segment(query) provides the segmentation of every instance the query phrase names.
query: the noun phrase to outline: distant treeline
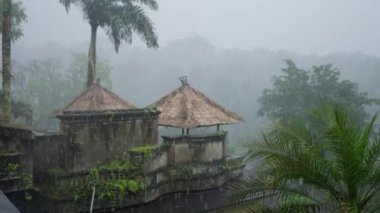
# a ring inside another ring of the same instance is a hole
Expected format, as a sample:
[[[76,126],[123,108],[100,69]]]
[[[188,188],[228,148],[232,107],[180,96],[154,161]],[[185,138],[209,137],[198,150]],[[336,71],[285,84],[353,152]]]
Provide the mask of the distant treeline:
[[[331,64],[340,71],[342,80],[346,79],[358,83],[360,92],[368,92],[369,97],[380,98],[380,86],[378,82],[380,78],[380,58],[363,54],[359,52],[349,53],[336,53],[324,56],[312,55],[303,55],[286,51],[272,51],[264,49],[221,49],[214,46],[204,38],[197,36],[191,36],[184,39],[173,41],[156,50],[152,50],[142,47],[128,47],[121,49],[119,54],[114,53],[113,47],[107,42],[99,42],[99,58],[107,60],[112,70],[111,75],[113,91],[133,104],[143,107],[152,103],[172,90],[180,86],[179,77],[186,74],[190,84],[227,108],[240,114],[246,119],[247,123],[228,127],[233,142],[236,135],[245,135],[259,130],[266,123],[256,114],[260,107],[257,101],[264,89],[272,87],[271,77],[281,74],[281,68],[286,67],[284,59],[289,59],[295,62],[299,68],[309,69],[314,65]],[[35,60],[43,60],[49,57],[55,57],[64,67],[69,66],[72,59],[72,51],[84,51],[87,47],[86,43],[69,49],[55,44],[49,44],[33,47],[29,44],[32,48],[17,46],[14,52],[14,60],[30,61]],[[379,108],[369,108],[373,112]],[[87,72],[83,68],[83,73]],[[101,46],[105,44],[110,46]]]

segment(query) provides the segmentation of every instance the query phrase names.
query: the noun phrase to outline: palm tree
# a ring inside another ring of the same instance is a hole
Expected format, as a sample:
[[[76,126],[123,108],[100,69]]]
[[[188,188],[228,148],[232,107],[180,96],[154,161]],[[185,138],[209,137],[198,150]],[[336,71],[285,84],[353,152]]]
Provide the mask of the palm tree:
[[[3,118],[4,122],[10,122],[11,112],[11,41],[12,19],[12,0],[3,0],[2,4],[2,10],[3,8],[2,15],[2,86],[4,102],[2,105]]]
[[[157,10],[158,6],[157,2],[154,0],[59,0],[66,8],[68,12],[70,5],[74,5],[80,7],[85,18],[89,23],[91,30],[91,39],[89,49],[88,58],[87,87],[91,86],[95,78],[96,72],[96,41],[97,29],[100,27],[104,29],[106,33],[110,38],[114,45],[116,51],[117,53],[122,39],[128,43],[132,43],[133,33],[137,33],[139,36],[146,44],[150,48],[158,47],[157,37],[154,31],[154,27],[152,22],[143,10],[143,5],[153,10]]]
[[[315,114],[313,122],[308,124],[297,121],[291,121],[286,124],[275,124],[269,132],[263,133],[256,139],[251,139],[242,143],[246,151],[245,159],[256,163],[256,176],[244,178],[233,186],[232,198],[236,200],[251,203],[252,211],[264,212],[263,207],[268,212],[278,211],[285,212],[340,212],[344,213],[353,212],[377,212],[380,207],[380,141],[373,133],[373,127],[377,116],[375,115],[367,125],[362,128],[354,124],[350,116],[344,108],[336,106]]]
[[[0,119],[9,124],[12,116],[11,114],[12,110],[11,87],[11,42],[14,42],[23,35],[22,29],[20,26],[22,22],[26,20],[26,15],[22,6],[22,2],[12,2],[12,0],[0,0],[0,7],[2,14],[0,17],[0,27],[2,35],[2,91],[0,91],[0,99],[4,100],[0,103],[1,113],[2,115]]]

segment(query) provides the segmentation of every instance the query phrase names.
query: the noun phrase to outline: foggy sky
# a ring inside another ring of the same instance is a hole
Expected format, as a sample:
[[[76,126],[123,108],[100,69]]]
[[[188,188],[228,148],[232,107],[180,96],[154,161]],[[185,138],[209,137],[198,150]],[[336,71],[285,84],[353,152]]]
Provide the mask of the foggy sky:
[[[301,54],[308,53],[326,54],[333,52],[349,52],[360,51],[364,53],[380,56],[380,0],[367,0],[363,1],[355,0],[158,0],[159,10],[155,12],[149,12],[151,18],[155,24],[159,38],[160,46],[165,46],[168,41],[180,39],[193,34],[199,35],[206,38],[217,47],[250,49],[259,47],[274,50],[291,50]],[[79,9],[72,7],[68,15],[58,0],[21,0],[24,4],[28,18],[28,22],[24,24],[24,37],[19,40],[16,45],[26,45],[31,46],[49,42],[70,46],[89,41],[89,26],[83,19]],[[106,37],[99,29],[99,41]],[[123,44],[120,51],[129,47]],[[133,45],[142,45],[138,41]],[[107,45],[112,45],[110,41]]]

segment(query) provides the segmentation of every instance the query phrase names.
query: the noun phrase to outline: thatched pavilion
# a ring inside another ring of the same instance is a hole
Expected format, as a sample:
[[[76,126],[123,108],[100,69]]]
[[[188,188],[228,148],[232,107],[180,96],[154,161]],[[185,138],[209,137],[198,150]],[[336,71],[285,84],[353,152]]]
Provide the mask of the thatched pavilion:
[[[128,102],[122,99],[112,92],[100,85],[99,81],[98,81],[83,92],[71,102],[61,109],[56,112],[56,114],[61,115],[65,113],[80,113],[89,112],[87,113],[95,112],[125,110],[134,109],[134,106]]]
[[[152,105],[157,108],[161,112],[159,116],[159,125],[171,127],[182,128],[183,135],[185,128],[189,134],[189,129],[199,127],[217,126],[218,131],[220,125],[241,123],[244,119],[235,113],[228,110],[210,99],[202,93],[189,85],[189,84],[185,75],[179,79],[183,85],[167,95],[166,95]]]
[[[157,125],[159,112],[153,109],[137,108],[128,102],[122,99],[96,82],[71,102],[61,109],[56,112],[56,117],[61,120],[60,127],[62,132],[67,135],[79,151],[75,153],[74,162],[74,171],[85,170],[99,164],[112,161],[116,156],[120,156],[130,148],[139,146],[154,145],[158,144],[158,129]]]

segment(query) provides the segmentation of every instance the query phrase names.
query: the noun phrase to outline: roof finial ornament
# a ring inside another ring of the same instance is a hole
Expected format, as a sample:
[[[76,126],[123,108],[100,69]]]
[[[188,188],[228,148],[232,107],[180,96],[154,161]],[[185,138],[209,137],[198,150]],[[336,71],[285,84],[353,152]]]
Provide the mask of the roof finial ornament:
[[[178,79],[181,81],[182,85],[188,85],[187,78],[187,76],[182,76]]]

